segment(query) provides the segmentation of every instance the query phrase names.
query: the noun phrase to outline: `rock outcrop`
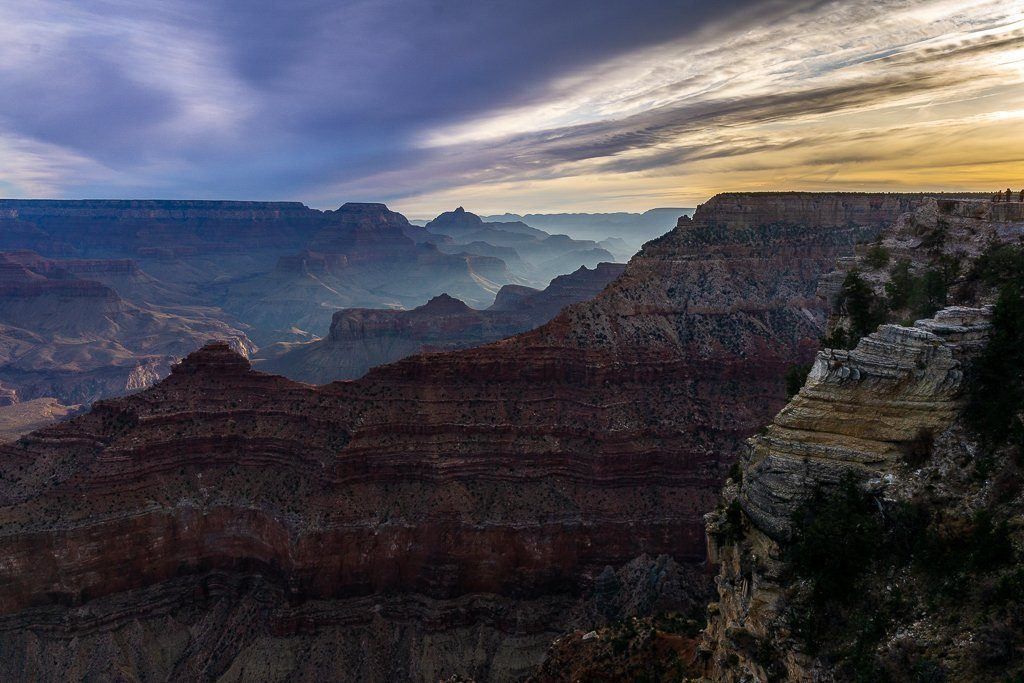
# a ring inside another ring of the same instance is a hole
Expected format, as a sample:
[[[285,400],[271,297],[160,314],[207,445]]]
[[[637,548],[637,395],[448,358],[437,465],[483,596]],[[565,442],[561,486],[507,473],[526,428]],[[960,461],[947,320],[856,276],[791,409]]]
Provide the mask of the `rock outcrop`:
[[[960,399],[967,362],[986,342],[990,310],[951,306],[911,327],[884,324],[878,331],[862,339],[853,351],[826,349],[820,351],[803,388],[753,442],[750,454],[744,461],[744,487],[738,499],[758,529],[775,540],[786,539],[794,511],[814,485],[838,483],[849,470],[878,473],[902,460],[907,449],[925,434],[938,434],[949,426],[962,407]]]
[[[994,291],[984,283],[994,247],[1021,244],[1024,220],[983,201],[931,198],[903,216],[872,245],[865,245],[823,284],[823,291],[844,301],[830,323],[846,340],[866,310],[899,320],[920,306],[948,305],[913,323],[883,324],[849,349],[821,349],[803,386],[761,434],[751,439],[725,488],[722,505],[708,516],[709,559],[718,566],[718,599],[711,604],[698,662],[709,680],[991,680],[1000,672],[1019,671],[1023,627],[1013,581],[1020,567],[1012,536],[1024,523],[1018,460],[967,423],[964,410],[978,376],[974,365],[992,336]]]
[[[555,631],[572,627],[572,605],[594,592],[599,577],[644,555],[696,567],[705,559],[703,512],[715,506],[720,481],[742,443],[786,402],[782,378],[789,366],[813,357],[829,308],[814,294],[820,274],[896,216],[863,213],[835,201],[808,222],[737,223],[719,218],[714,200],[665,236],[646,245],[617,279],[592,301],[572,305],[536,330],[474,349],[414,356],[371,370],[363,379],[315,387],[252,371],[247,361],[223,344],[209,345],[187,357],[166,380],[132,396],[100,402],[89,413],[27,436],[0,450],[0,647],[5,667],[44,680],[129,673],[152,678],[337,678],[434,680],[455,674],[490,681],[520,676],[540,660]]]

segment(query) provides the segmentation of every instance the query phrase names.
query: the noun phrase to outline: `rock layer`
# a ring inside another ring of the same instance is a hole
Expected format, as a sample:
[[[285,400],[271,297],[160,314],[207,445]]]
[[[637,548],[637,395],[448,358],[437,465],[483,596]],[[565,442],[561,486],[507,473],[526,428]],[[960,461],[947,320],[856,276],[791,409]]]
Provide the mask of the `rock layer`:
[[[878,242],[841,261],[840,270],[824,279],[820,292],[833,297],[849,272],[856,272],[876,298],[893,293],[885,287],[901,269],[915,275],[954,264],[948,297],[965,305],[949,306],[909,325],[884,324],[860,340],[852,350],[821,349],[803,387],[759,436],[751,439],[741,458],[738,473],[726,483],[720,508],[707,516],[709,559],[718,566],[718,599],[710,605],[699,662],[710,681],[770,680],[811,681],[845,680],[852,674],[827,657],[817,657],[795,625],[806,607],[807,579],[794,573],[792,550],[797,511],[810,500],[827,495],[849,480],[871,493],[879,516],[896,525],[901,513],[928,522],[900,549],[971,530],[984,510],[1017,508],[1015,525],[1021,524],[1019,488],[1005,483],[1006,476],[1019,477],[1019,469],[1005,453],[992,454],[993,461],[1007,460],[1002,489],[977,473],[982,450],[963,420],[971,361],[985,348],[991,329],[993,292],[981,288],[972,272],[979,256],[996,243],[1020,244],[1024,223],[1014,209],[999,208],[986,201],[928,197],[882,233]],[[826,643],[836,652],[847,648],[846,667],[854,660],[862,677],[889,666],[896,680],[926,669],[949,680],[986,680],[1005,660],[977,656],[987,646],[975,627],[985,620],[967,600],[968,586],[961,585],[951,613],[941,573],[949,568],[915,565],[921,558],[889,559],[870,584],[859,584],[855,602],[882,594],[899,606],[891,613],[870,614],[852,641]],[[928,565],[955,563],[965,550],[953,544],[928,560]],[[852,329],[850,311],[838,311],[829,326]],[[968,573],[974,577],[999,569],[998,563],[986,562]],[[990,588],[984,613],[1000,613]],[[842,619],[834,616],[828,627],[841,628]],[[906,310],[898,306],[888,313],[900,317]],[[885,253],[888,263],[878,264],[879,253]],[[938,535],[923,542],[925,532]]]
[[[199,671],[202,678],[239,677],[281,623],[239,590],[171,621],[224,631],[217,642],[198,636],[186,649],[165,647],[160,592],[181,584],[204,596],[212,576],[260,576],[290,601],[326,615],[383,603],[381,596],[402,596],[400,613],[385,621],[418,624],[408,633],[381,623],[372,633],[346,626],[344,643],[366,639],[387,661],[362,673],[365,679],[389,680],[400,662],[415,659],[438,619],[449,636],[459,628],[455,613],[471,625],[464,638],[434,640],[455,672],[482,680],[504,680],[541,658],[540,627],[516,610],[538,604],[533,617],[560,612],[606,570],[645,554],[696,565],[704,559],[702,511],[713,507],[722,473],[743,441],[784,403],[782,376],[790,365],[813,355],[828,309],[814,294],[818,276],[858,241],[879,231],[881,218],[835,203],[813,223],[724,224],[713,201],[667,235],[645,246],[616,281],[590,302],[573,305],[537,330],[468,351],[415,356],[372,370],[361,380],[314,387],[255,372],[225,345],[210,345],[188,356],[165,381],[136,395],[98,403],[90,413],[28,436],[0,450],[0,611],[7,626],[0,636],[3,659],[51,680],[78,665],[76,648],[56,646],[90,628],[99,614],[106,633],[134,633],[131,671]],[[317,678],[325,627],[318,618],[299,616],[295,638],[316,653],[276,663],[283,676]],[[90,670],[108,673],[127,656],[111,637],[94,640],[112,654]],[[486,618],[458,606],[481,595],[498,606]],[[24,623],[56,623],[62,626],[24,636]],[[166,637],[183,639],[184,628],[175,624]],[[210,618],[224,613],[242,615],[225,623]],[[433,669],[405,673],[423,680]]]
[[[159,286],[140,272],[133,262],[125,260],[48,260],[29,252],[0,253],[0,380],[15,390],[20,401],[51,397],[65,404],[83,403],[144,388],[168,374],[171,365],[199,345],[211,339],[228,339],[236,350],[248,354],[255,349],[243,332],[221,321],[201,307],[177,307],[170,309],[125,299],[109,285],[90,278],[96,277],[120,283],[140,297]]]

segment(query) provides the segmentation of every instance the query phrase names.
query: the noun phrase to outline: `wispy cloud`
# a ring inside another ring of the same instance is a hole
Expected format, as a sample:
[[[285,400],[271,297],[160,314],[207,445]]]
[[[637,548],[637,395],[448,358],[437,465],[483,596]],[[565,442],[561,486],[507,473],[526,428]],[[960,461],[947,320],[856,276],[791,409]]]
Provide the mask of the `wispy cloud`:
[[[463,202],[485,211],[514,209],[644,208],[656,203],[691,203],[721,189],[983,186],[1024,171],[1014,152],[1024,141],[1017,116],[1024,110],[1024,0],[885,0],[730,2],[640,0],[630,3],[526,0],[499,6],[467,0],[297,0],[293,3],[180,0],[148,4],[119,0],[11,0],[0,7],[0,138],[0,189],[15,194],[300,198],[324,207],[349,199],[383,199],[417,215]]]

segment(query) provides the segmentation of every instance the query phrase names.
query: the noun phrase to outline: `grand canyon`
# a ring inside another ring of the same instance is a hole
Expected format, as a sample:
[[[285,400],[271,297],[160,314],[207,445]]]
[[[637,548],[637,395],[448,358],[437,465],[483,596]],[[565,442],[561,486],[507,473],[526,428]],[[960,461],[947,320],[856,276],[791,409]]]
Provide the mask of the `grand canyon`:
[[[219,340],[192,351],[160,382],[128,397],[98,401],[83,415],[23,437],[4,448],[4,646],[10,674],[102,676],[124,666],[157,678],[238,677],[273,660],[288,677],[389,679],[462,676],[493,681],[529,675],[558,634],[661,611],[693,612],[708,595],[703,516],[717,505],[719,487],[745,441],[784,405],[786,370],[812,359],[833,305],[817,292],[832,269],[934,198],[920,194],[719,194],[643,250],[592,300],[573,304],[535,330],[463,351],[422,353],[370,370],[362,379],[311,386],[253,370],[244,349]],[[445,319],[473,310],[447,296],[406,314]],[[364,312],[339,312],[327,344],[337,343],[346,323]],[[117,644],[126,628],[137,632],[131,661]]]
[[[1024,680],[1024,214],[1022,19],[1021,1],[860,0],[816,2],[384,0],[232,3],[15,0],[0,4],[0,550],[0,681],[554,683],[1011,683]]]

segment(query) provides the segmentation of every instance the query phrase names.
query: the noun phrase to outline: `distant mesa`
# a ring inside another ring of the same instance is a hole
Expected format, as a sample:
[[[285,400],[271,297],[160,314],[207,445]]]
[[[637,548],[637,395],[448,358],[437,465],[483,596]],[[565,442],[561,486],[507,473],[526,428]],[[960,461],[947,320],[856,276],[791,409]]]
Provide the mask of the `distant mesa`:
[[[315,384],[360,377],[373,367],[395,361],[417,353],[468,348],[492,342],[542,325],[567,306],[591,299],[623,272],[624,265],[603,263],[592,269],[581,266],[576,272],[555,278],[544,291],[519,285],[506,285],[500,289],[492,306],[483,310],[471,308],[462,301],[445,293],[433,298],[424,305],[408,311],[364,309],[345,309],[335,313],[329,334],[323,339],[306,343],[274,345],[261,350],[254,359],[257,369]]]

